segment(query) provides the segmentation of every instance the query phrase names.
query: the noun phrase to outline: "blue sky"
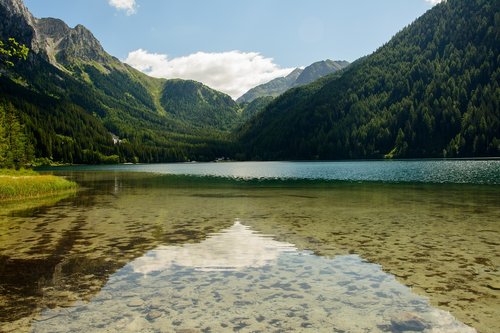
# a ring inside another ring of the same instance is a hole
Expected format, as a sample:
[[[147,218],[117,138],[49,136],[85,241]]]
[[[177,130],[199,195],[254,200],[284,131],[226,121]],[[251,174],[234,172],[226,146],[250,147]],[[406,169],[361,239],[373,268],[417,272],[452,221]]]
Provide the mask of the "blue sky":
[[[25,0],[25,4],[36,17],[56,17],[62,19],[71,26],[82,24],[91,30],[110,54],[153,76],[190,78],[198,80],[236,97],[248,88],[278,76],[283,76],[293,68],[308,65],[316,61],[326,59],[353,61],[376,50],[396,33],[431,8],[437,0],[107,0]]]

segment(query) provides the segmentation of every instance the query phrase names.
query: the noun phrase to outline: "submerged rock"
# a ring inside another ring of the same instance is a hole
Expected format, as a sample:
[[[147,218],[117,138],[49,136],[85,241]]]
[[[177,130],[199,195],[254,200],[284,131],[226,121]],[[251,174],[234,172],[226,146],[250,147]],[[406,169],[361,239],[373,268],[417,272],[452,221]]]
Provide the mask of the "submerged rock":
[[[396,317],[391,319],[391,328],[393,332],[410,331],[418,332],[423,331],[427,328],[427,324],[423,320],[423,319],[414,314],[410,313],[402,313]]]
[[[153,310],[149,312],[146,317],[147,320],[152,321],[162,316],[162,312],[155,310]]]
[[[493,290],[500,290],[500,282],[489,282],[491,283],[487,284],[487,287]]]
[[[140,298],[135,298],[137,299],[134,299],[127,303],[128,306],[131,307],[139,307],[143,305],[144,304],[143,300],[139,299]]]

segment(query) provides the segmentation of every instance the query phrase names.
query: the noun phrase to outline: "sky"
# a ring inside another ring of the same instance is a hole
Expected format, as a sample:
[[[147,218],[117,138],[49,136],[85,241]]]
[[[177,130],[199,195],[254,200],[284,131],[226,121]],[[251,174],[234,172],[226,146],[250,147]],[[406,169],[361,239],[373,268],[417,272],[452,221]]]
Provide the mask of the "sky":
[[[53,17],[63,19],[71,28],[80,23],[92,31],[107,52],[143,72],[156,77],[194,79],[236,98],[255,86],[287,74],[297,67],[303,67],[317,61],[328,59],[353,61],[374,51],[388,41],[395,34],[435,5],[439,0],[70,0],[23,0],[35,17]]]

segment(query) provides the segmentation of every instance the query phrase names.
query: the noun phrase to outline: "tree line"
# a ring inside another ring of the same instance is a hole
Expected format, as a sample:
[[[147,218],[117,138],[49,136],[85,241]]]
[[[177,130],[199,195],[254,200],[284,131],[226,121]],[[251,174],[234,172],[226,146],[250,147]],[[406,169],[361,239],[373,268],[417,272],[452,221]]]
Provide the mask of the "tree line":
[[[436,6],[371,55],[357,61],[339,75],[334,75],[305,87],[291,90],[275,100],[261,113],[242,128],[240,138],[247,159],[323,159],[388,158],[462,157],[496,156],[500,155],[500,43],[499,39],[500,13],[498,2],[489,0],[450,0]]]

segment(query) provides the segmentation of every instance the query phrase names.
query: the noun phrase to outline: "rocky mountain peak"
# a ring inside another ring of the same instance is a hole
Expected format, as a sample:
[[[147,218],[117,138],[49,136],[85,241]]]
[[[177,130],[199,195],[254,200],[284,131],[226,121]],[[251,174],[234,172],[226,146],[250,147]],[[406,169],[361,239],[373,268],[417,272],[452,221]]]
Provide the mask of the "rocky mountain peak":
[[[65,22],[59,19],[51,18],[34,18],[24,4],[22,0],[0,0],[0,16],[2,19],[0,22],[0,39],[6,39],[13,36],[18,41],[28,46],[34,53],[39,54],[55,66],[61,68],[72,64],[76,61],[80,62],[94,61],[105,63],[109,60],[110,56],[106,54],[100,43],[87,28],[82,25],[78,25],[74,28],[70,28]]]
[[[33,20],[33,18],[31,14],[24,4],[22,0],[0,0],[0,6],[4,9],[6,14],[8,14],[4,17],[8,18],[13,16],[22,17],[26,19],[27,20]]]
[[[17,41],[30,47],[33,51],[38,52],[39,50],[38,39],[36,35],[37,33],[34,27],[35,25],[35,19],[24,4],[22,0],[0,0],[0,17],[2,18],[0,21],[0,39],[6,39],[10,37],[15,37]]]
[[[82,25],[78,25],[74,28],[70,28],[64,21],[52,18],[44,18],[36,20],[36,27],[39,43],[43,48],[50,62],[54,65],[58,66],[71,64],[76,59],[83,61],[93,61],[104,62],[106,59],[106,53],[99,42],[88,29]]]
[[[89,30],[82,25],[77,25],[74,29],[69,29],[59,42],[58,49],[58,61],[59,61],[65,64],[70,63],[75,59],[82,61],[96,61],[101,63],[105,62],[109,57],[104,50],[99,42]]]
[[[47,38],[60,39],[68,35],[71,29],[65,22],[59,19],[53,18],[44,18],[36,20],[36,26],[37,30],[42,38]]]

